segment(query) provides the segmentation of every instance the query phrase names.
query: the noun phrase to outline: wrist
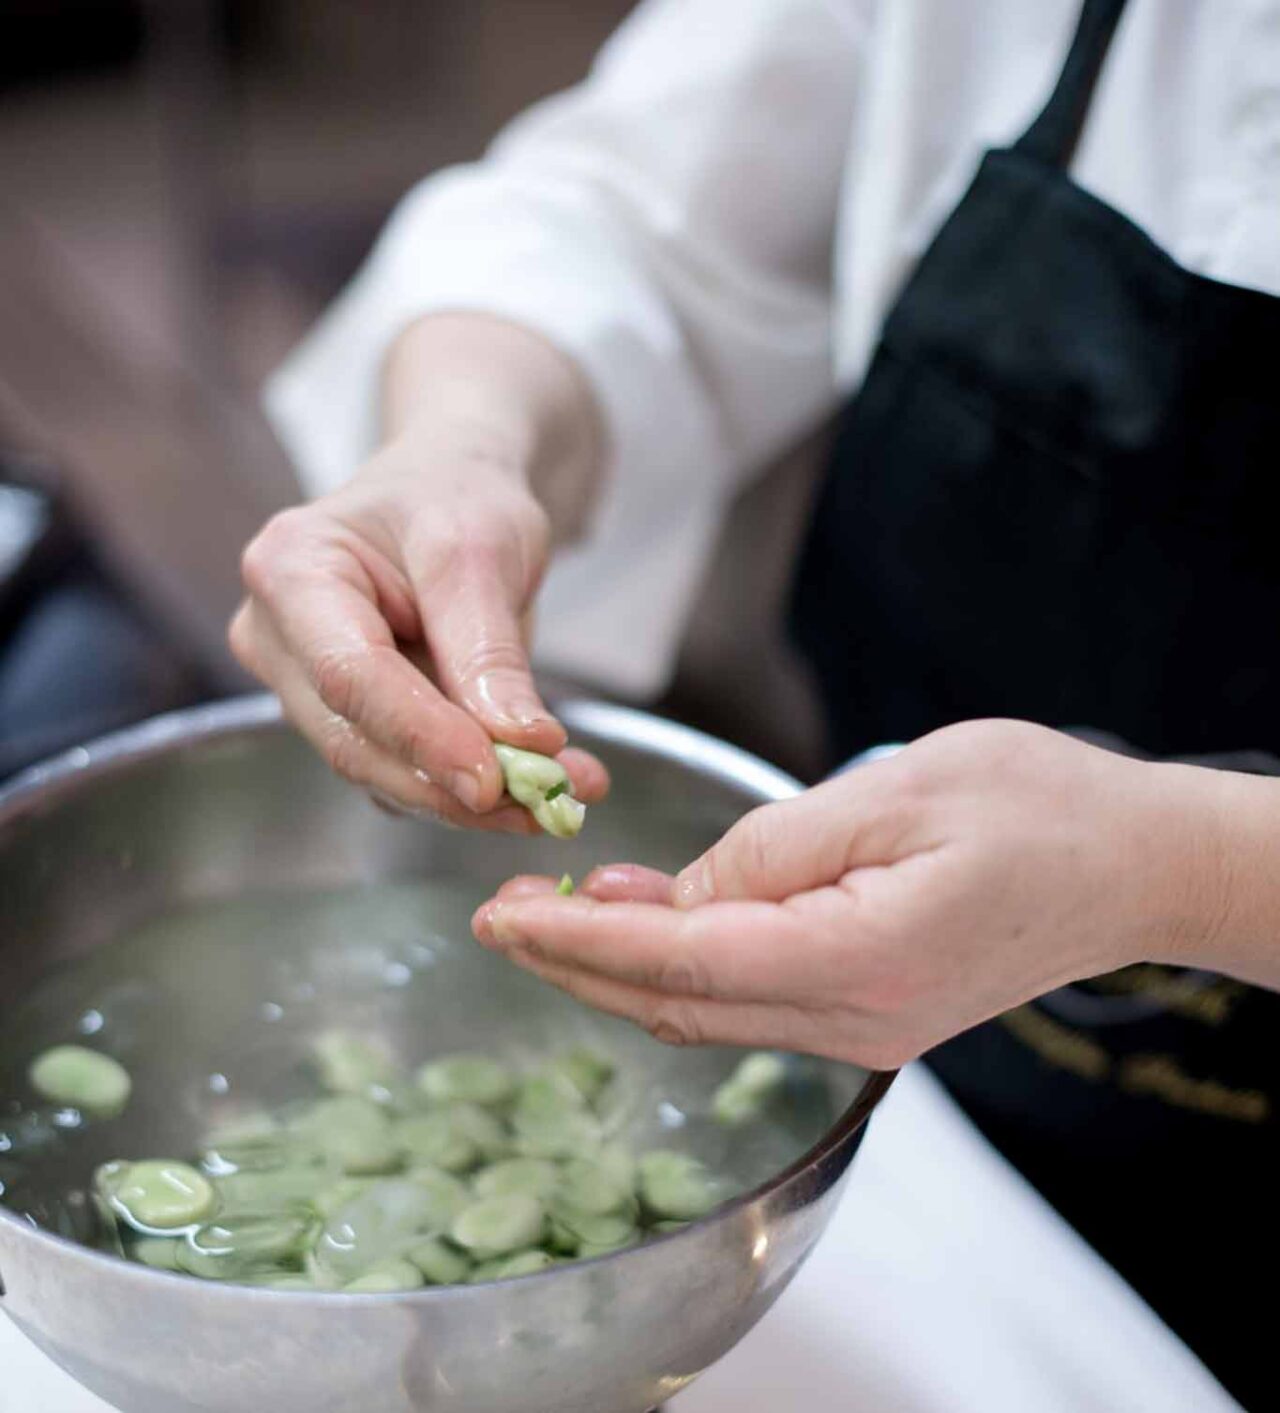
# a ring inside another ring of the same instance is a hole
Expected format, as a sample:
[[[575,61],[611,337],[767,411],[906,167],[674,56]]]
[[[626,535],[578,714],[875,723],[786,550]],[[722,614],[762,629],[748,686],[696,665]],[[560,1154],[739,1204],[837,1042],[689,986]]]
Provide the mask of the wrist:
[[[1280,781],[1223,770],[1164,764],[1147,767],[1159,775],[1156,805],[1168,818],[1171,845],[1164,870],[1166,904],[1152,911],[1159,922],[1148,960],[1215,971],[1272,987],[1280,986],[1280,879]]]
[[[603,451],[602,419],[585,379],[572,361],[536,332],[480,312],[427,315],[406,328],[389,350],[383,372],[383,427],[388,441],[409,447],[424,465],[423,454],[447,446],[452,457],[488,465],[522,480],[544,505],[560,538],[576,530],[595,487]]]

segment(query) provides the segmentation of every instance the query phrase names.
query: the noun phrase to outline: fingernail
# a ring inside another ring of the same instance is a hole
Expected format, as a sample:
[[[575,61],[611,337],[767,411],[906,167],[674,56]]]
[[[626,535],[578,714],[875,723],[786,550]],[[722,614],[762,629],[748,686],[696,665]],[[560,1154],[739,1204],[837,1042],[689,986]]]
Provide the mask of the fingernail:
[[[511,907],[497,902],[493,907],[489,917],[491,935],[498,944],[506,946],[518,945],[524,941],[524,936],[516,921],[511,915]]]
[[[680,873],[676,880],[673,892],[675,906],[682,908],[692,908],[710,901],[715,897],[709,868],[704,860],[699,860]]]
[[[445,780],[447,788],[464,806],[473,811],[478,811],[480,806],[481,790],[478,774],[463,770],[455,770],[447,773]]]
[[[374,806],[385,813],[394,817],[401,818],[407,817],[408,812],[397,802],[377,791],[371,791],[369,797]]]
[[[497,904],[493,902],[487,902],[479,907],[473,915],[471,922],[472,932],[478,942],[487,947],[492,945],[494,940],[493,936],[492,919]]]

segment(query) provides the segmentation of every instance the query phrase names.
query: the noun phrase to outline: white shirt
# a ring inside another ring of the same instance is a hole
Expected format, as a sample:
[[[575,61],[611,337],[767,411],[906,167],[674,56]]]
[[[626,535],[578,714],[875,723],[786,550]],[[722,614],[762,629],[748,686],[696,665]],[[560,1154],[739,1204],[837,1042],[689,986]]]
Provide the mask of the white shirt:
[[[538,658],[545,665],[639,698],[663,687],[725,505],[742,483],[825,418],[858,383],[889,305],[939,224],[959,199],[985,148],[1013,141],[1048,96],[1070,41],[1079,0],[645,0],[604,49],[586,82],[516,120],[481,163],[433,175],[404,198],[363,270],[268,387],[268,408],[308,490],[319,493],[346,480],[378,441],[376,389],[383,352],[406,323],[431,310],[484,309],[536,328],[578,360],[597,392],[611,436],[606,490],[585,540],[559,555],[540,597]],[[1280,0],[1131,0],[1114,41],[1072,169],[1076,181],[1135,220],[1187,268],[1280,294]]]

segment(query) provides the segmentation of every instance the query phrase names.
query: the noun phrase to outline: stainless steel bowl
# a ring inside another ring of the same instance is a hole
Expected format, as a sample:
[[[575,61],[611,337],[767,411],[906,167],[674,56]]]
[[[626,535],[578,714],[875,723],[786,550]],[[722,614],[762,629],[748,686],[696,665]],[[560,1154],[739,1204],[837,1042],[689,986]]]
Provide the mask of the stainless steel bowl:
[[[663,1403],[742,1338],[785,1288],[830,1219],[866,1120],[891,1078],[825,1062],[817,1070],[838,1121],[784,1169],[702,1221],[646,1246],[510,1282],[381,1296],[289,1293],[199,1282],[132,1265],[65,1240],[0,1209],[0,1308],[63,1368],[126,1413],[407,1413],[637,1413]],[[473,836],[428,823],[391,820],[333,777],[282,724],[272,700],[254,697],[162,718],[34,768],[0,793],[0,1010],[50,968],[186,904],[271,891],[442,877],[467,880],[478,899],[514,871],[581,872],[595,862],[624,857],[673,868],[695,855],[750,806],[793,793],[794,781],[749,756],[692,731],[631,711],[588,702],[561,709],[575,741],[601,754],[613,771],[614,793],[575,843]],[[574,1003],[459,938],[433,973],[436,1021],[485,1045],[513,1028],[543,1034],[576,1024]],[[618,1022],[610,1042],[677,1079],[704,1084],[733,1062],[726,1052],[668,1049]],[[141,1102],[110,1133],[122,1153],[178,1150],[189,1138],[182,1109]],[[154,1053],[141,1054],[142,1088],[162,1089],[179,1015],[154,1030]],[[0,1102],[5,1099],[6,1071],[0,1042]],[[421,1037],[392,1036],[407,1051]]]

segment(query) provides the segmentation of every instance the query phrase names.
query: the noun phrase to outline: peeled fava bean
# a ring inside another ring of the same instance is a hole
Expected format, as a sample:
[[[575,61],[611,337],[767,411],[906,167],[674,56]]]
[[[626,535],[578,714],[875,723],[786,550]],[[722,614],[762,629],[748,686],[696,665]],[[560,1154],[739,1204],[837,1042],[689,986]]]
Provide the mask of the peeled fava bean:
[[[542,1272],[557,1264],[555,1257],[540,1249],[533,1249],[518,1253],[512,1256],[495,1258],[481,1263],[474,1267],[469,1278],[469,1283],[474,1284],[513,1278]]]
[[[91,1117],[108,1118],[118,1116],[126,1108],[133,1084],[127,1070],[112,1057],[79,1045],[61,1045],[45,1051],[32,1062],[27,1075],[32,1087],[45,1100],[64,1107],[74,1108]]]
[[[113,1213],[135,1230],[143,1232],[174,1230],[190,1227],[207,1219],[217,1209],[217,1196],[209,1180],[194,1168],[182,1162],[166,1160],[144,1160],[132,1163],[114,1162],[99,1168],[95,1181],[98,1193]]]
[[[644,1155],[639,1162],[639,1180],[640,1196],[647,1211],[657,1219],[692,1220],[704,1215],[724,1199],[725,1194],[721,1185],[700,1161],[690,1155],[673,1151],[659,1150]]]
[[[768,1104],[784,1083],[786,1074],[785,1063],[779,1056],[766,1052],[756,1052],[743,1059],[728,1079],[715,1092],[712,1103],[712,1112],[717,1121],[729,1127],[734,1127],[759,1120]]]
[[[435,1103],[468,1102],[486,1106],[500,1105],[510,1098],[515,1088],[514,1078],[508,1068],[497,1061],[485,1056],[469,1054],[458,1054],[440,1058],[423,1066],[417,1073],[417,1086],[427,1098]]]
[[[543,1205],[538,1199],[526,1193],[509,1193],[479,1200],[464,1210],[453,1222],[449,1234],[453,1241],[481,1261],[537,1246],[542,1240],[546,1225],[546,1217]]]
[[[424,1276],[420,1269],[408,1259],[395,1258],[375,1265],[344,1287],[346,1291],[354,1293],[393,1293],[420,1289],[424,1283]]]
[[[201,1226],[180,1243],[177,1258],[180,1269],[206,1279],[235,1280],[275,1267],[298,1266],[311,1238],[311,1223],[306,1217],[278,1215],[267,1217],[231,1217]]]
[[[365,1096],[391,1084],[395,1078],[395,1070],[387,1053],[366,1039],[341,1031],[330,1031],[319,1036],[314,1043],[314,1057],[323,1086],[333,1093]]]
[[[630,1087],[614,1084],[614,1062],[586,1046],[567,1048],[522,1071],[490,1055],[464,1052],[440,1055],[411,1078],[368,1069],[363,1043],[344,1032],[341,1046],[327,1051],[329,1094],[271,1112],[239,1107],[204,1136],[198,1167],[163,1159],[108,1163],[97,1171],[91,1196],[103,1219],[96,1236],[104,1248],[157,1270],[277,1290],[385,1293],[508,1279],[615,1252],[684,1226],[730,1195],[728,1185],[688,1152],[655,1150],[637,1158],[622,1136],[639,1131]],[[769,1055],[747,1056],[720,1089],[755,1102],[782,1083],[782,1059]]]
[[[471,1259],[450,1243],[439,1237],[428,1237],[410,1247],[408,1251],[408,1258],[421,1272],[429,1284],[446,1285],[463,1283],[467,1280],[472,1267]]]
[[[378,1175],[391,1172],[399,1165],[400,1153],[390,1119],[384,1110],[370,1100],[354,1096],[339,1096],[313,1104],[294,1124],[294,1132],[305,1144],[316,1147],[326,1159],[351,1176]]]
[[[585,806],[573,797],[571,781],[563,766],[552,758],[497,742],[495,749],[503,774],[508,794],[531,813],[544,831],[558,838],[569,839],[580,833],[585,819]]]
[[[438,1232],[452,1215],[436,1193],[408,1176],[377,1181],[334,1213],[326,1222],[313,1248],[319,1269],[341,1283],[347,1284],[374,1266],[402,1255],[418,1238]]]

